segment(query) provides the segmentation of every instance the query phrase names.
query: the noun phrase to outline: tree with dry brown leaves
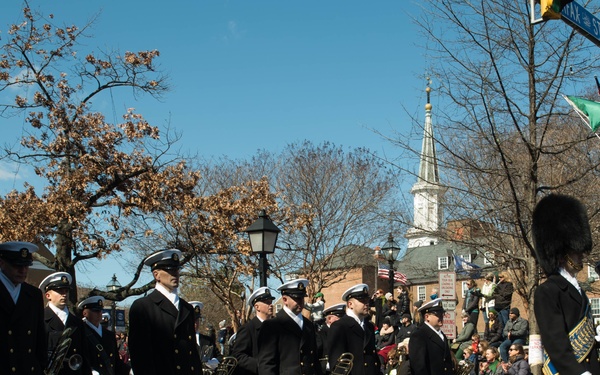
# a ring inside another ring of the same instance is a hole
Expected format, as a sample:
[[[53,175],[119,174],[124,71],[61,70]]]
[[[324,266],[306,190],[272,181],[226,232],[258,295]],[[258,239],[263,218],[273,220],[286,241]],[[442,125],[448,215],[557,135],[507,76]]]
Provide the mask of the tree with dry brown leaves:
[[[92,101],[118,88],[130,88],[136,94],[148,94],[158,97],[167,89],[166,78],[155,69],[159,51],[126,52],[122,55],[115,54],[89,53],[81,58],[77,53],[78,43],[89,25],[81,29],[74,25],[66,27],[56,26],[52,20],[25,8],[23,22],[10,28],[9,37],[0,54],[0,92],[8,94],[14,90],[18,92],[13,102],[0,103],[0,114],[13,122],[16,114],[24,112],[26,132],[19,147],[4,147],[4,157],[34,168],[36,175],[46,182],[42,188],[26,183],[21,191],[13,191],[0,199],[0,240],[26,240],[46,244],[56,255],[53,264],[41,258],[52,269],[69,272],[76,281],[75,264],[93,258],[102,258],[113,252],[125,250],[136,238],[152,238],[148,251],[183,244],[176,235],[172,240],[153,235],[155,228],[147,223],[168,222],[176,233],[197,238],[194,246],[184,247],[186,263],[203,252],[230,251],[233,247],[231,239],[254,218],[258,208],[268,207],[270,192],[259,183],[229,188],[205,196],[198,191],[200,174],[172,150],[177,138],[168,133],[162,136],[159,128],[150,124],[132,109],[128,110],[120,123],[112,124],[93,107]],[[115,293],[91,292],[118,300],[147,291],[153,283],[135,287],[144,266],[140,263],[130,282]],[[77,300],[77,293],[71,293],[73,303]]]

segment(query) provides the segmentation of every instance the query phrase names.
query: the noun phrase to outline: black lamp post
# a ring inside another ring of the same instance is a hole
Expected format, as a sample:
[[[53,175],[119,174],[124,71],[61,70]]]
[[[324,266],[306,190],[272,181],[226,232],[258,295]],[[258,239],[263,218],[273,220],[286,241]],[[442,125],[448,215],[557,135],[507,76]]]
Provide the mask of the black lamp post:
[[[116,292],[121,286],[117,279],[116,274],[113,274],[113,275],[110,282],[106,285],[107,290],[110,292]],[[111,311],[111,315],[112,331],[116,333],[116,300],[112,301]]]
[[[258,219],[247,228],[244,232],[248,233],[252,252],[259,255],[259,264],[260,286],[267,286],[267,276],[268,264],[266,254],[273,254],[276,244],[278,235],[281,230],[272,222],[265,212],[265,210],[261,210]]]
[[[389,291],[392,295],[393,299],[394,291],[394,264],[400,251],[400,247],[396,243],[391,233],[390,232],[387,242],[383,245],[381,249],[385,256],[388,261],[389,267]]]

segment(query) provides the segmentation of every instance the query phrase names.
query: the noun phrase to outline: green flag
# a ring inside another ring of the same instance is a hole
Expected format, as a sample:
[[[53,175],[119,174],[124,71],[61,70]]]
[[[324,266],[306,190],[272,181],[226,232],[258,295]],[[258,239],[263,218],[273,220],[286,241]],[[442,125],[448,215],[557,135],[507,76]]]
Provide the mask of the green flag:
[[[579,114],[583,116],[588,120],[588,124],[591,129],[595,132],[600,128],[600,103],[595,101],[573,96],[565,96],[565,98],[569,103]]]

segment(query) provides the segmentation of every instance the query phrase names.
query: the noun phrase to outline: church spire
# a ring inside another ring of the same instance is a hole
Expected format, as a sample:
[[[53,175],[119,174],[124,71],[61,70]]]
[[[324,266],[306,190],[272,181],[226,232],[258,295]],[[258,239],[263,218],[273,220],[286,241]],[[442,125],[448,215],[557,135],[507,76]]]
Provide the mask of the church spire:
[[[431,89],[428,85],[426,88],[427,98],[427,102],[425,106],[425,120],[421,154],[420,159],[419,174],[418,176],[419,182],[425,182],[435,184],[439,184],[439,178],[437,160],[433,134],[433,128],[431,116],[431,112],[432,106],[430,102],[430,97]]]
[[[427,102],[425,106],[425,119],[421,153],[420,157],[419,172],[417,180],[411,191],[414,196],[414,206],[413,227],[408,230],[406,236],[409,248],[433,245],[437,244],[439,240],[439,232],[442,215],[440,204],[441,198],[445,190],[440,184],[431,113],[432,107],[430,100],[431,87],[429,86],[431,82],[428,77],[428,85],[426,88],[427,98]]]

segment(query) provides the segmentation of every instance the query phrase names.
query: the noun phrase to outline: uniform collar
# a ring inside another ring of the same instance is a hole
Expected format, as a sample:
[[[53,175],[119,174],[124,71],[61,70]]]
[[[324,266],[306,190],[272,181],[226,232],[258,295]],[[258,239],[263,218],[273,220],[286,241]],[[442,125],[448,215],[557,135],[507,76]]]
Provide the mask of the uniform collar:
[[[177,310],[179,310],[179,298],[177,294],[177,288],[176,290],[175,288],[173,292],[168,291],[164,286],[157,282],[155,286],[155,290],[156,290],[162,294],[174,305]]]
[[[576,288],[580,295],[581,294],[581,288],[578,283],[576,278],[574,277],[562,267],[560,268],[559,269],[559,274],[564,278],[572,285]]]
[[[283,306],[283,310],[285,311],[287,315],[289,315],[300,328],[301,329],[303,329],[303,318],[302,314],[294,314],[287,306]]]

